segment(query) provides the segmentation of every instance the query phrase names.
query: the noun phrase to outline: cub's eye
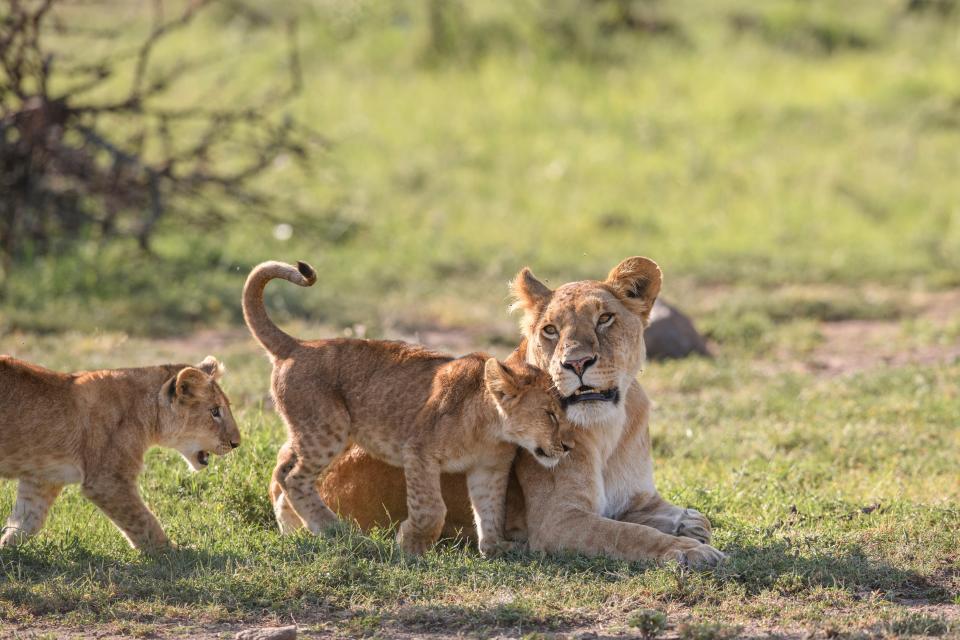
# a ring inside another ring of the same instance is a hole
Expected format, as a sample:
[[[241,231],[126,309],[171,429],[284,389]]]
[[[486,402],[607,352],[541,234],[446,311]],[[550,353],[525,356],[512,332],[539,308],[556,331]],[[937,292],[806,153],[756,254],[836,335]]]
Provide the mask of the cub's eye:
[[[609,313],[604,313],[598,318],[597,325],[602,326],[609,324],[613,319],[613,314]]]
[[[552,325],[545,325],[541,330],[544,335],[548,337],[554,337],[558,335],[557,329]]]
[[[553,413],[548,411],[547,413],[550,419],[554,426],[558,426],[559,422],[557,416]]]
[[[219,406],[218,406],[211,409],[211,413],[214,418],[220,418],[222,415],[221,410]]]

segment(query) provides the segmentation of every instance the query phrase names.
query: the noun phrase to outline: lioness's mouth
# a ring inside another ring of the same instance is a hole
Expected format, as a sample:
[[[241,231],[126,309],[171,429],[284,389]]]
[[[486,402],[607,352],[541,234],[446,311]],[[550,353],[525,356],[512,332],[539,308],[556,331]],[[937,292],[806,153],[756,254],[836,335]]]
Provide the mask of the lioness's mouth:
[[[564,407],[585,402],[612,402],[616,404],[619,400],[619,389],[615,387],[607,390],[598,390],[592,387],[583,385],[572,394],[563,398],[562,403]]]

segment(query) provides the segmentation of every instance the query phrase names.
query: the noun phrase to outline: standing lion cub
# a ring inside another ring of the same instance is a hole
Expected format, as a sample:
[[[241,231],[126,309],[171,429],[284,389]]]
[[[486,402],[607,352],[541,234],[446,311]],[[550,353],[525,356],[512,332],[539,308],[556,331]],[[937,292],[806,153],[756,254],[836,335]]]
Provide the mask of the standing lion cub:
[[[136,484],[146,450],[154,444],[177,449],[195,471],[207,465],[210,453],[226,454],[241,442],[226,396],[217,384],[222,366],[210,355],[199,366],[171,365],[62,374],[6,356],[0,356],[0,477],[19,479],[16,503],[0,538],[0,546],[14,545],[32,536],[42,527],[49,509],[66,483],[80,483],[84,494],[114,522],[133,546],[144,551],[162,548],[171,544],[157,520],[141,500]]]
[[[271,490],[280,531],[286,532],[304,524],[315,534],[338,520],[316,491],[316,480],[352,440],[386,462],[405,468],[409,517],[402,523],[397,538],[406,553],[421,554],[434,544],[442,529],[446,510],[440,491],[441,472],[465,472],[478,532],[479,548],[486,555],[505,546],[503,535],[506,488],[517,445],[526,449],[544,466],[554,466],[570,448],[562,439],[566,434],[565,415],[549,374],[525,363],[509,367],[481,353],[455,358],[402,342],[349,339],[300,341],[284,333],[268,318],[263,302],[263,290],[270,279],[281,278],[304,287],[316,282],[316,271],[302,261],[295,266],[269,261],[254,268],[244,287],[243,308],[248,327],[273,360],[272,392],[277,408],[288,426],[289,440],[279,452]]]

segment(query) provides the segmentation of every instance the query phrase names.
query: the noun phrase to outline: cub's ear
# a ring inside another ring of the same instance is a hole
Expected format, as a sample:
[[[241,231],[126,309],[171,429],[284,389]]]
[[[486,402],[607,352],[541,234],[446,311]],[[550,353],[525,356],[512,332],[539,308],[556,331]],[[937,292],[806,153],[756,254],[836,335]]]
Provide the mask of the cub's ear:
[[[539,314],[549,301],[554,292],[535,277],[529,268],[524,267],[510,284],[511,293],[514,299],[509,311],[520,310],[524,313],[521,323],[521,329],[524,334],[528,334],[530,329],[535,322]]]
[[[183,399],[197,396],[201,388],[210,384],[210,377],[202,371],[193,367],[186,367],[177,374],[175,385],[175,393],[178,398]]]
[[[225,371],[225,366],[212,355],[208,355],[196,368],[202,371],[213,378],[214,380],[219,382]]]
[[[659,266],[653,261],[644,257],[632,257],[624,260],[610,272],[605,282],[609,287],[619,294],[630,309],[647,320],[661,288],[662,276]]]
[[[513,373],[495,358],[490,358],[485,362],[484,379],[486,388],[493,396],[498,405],[518,395],[518,383]]]

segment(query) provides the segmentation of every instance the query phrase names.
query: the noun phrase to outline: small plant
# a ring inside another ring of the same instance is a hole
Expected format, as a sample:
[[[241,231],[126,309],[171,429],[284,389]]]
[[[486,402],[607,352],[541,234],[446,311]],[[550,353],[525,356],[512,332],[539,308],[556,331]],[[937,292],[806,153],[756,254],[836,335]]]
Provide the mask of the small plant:
[[[651,609],[644,609],[633,613],[627,621],[629,626],[637,628],[642,636],[646,640],[651,640],[657,637],[666,629],[667,623],[667,616],[663,612]]]

